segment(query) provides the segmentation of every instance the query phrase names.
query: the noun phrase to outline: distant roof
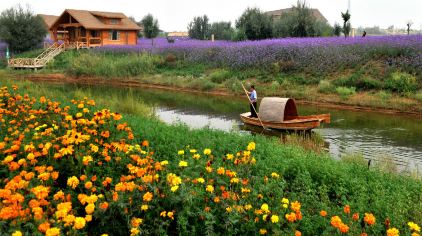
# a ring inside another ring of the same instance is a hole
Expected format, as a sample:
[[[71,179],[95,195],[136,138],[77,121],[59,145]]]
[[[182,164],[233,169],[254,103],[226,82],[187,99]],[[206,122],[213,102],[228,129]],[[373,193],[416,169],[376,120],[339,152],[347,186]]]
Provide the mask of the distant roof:
[[[59,16],[52,15],[38,14],[38,16],[39,16],[43,19],[45,24],[46,24],[47,28],[50,28],[53,24],[58,18]]]
[[[268,15],[272,16],[272,17],[277,19],[281,17],[281,15],[290,13],[292,12],[294,8],[292,7],[293,8],[289,8],[277,10],[265,12]],[[318,9],[310,9],[312,13],[312,14],[316,19],[324,22],[328,22],[327,20]]]
[[[125,15],[123,13],[109,12],[90,11],[86,10],[82,10],[66,9],[56,21],[54,21],[53,25],[59,22],[59,18],[60,18],[67,13],[79,22],[84,28],[89,29],[106,29],[127,30],[139,30],[141,29],[136,23],[131,20]],[[96,17],[102,17],[116,19],[121,19],[121,24],[106,24]]]
[[[167,36],[172,37],[187,37],[189,36],[188,32],[168,32]]]

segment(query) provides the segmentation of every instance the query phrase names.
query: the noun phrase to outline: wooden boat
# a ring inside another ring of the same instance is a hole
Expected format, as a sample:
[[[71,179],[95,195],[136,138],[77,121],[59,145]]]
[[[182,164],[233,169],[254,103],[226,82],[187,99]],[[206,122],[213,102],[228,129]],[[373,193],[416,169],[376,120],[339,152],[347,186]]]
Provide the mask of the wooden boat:
[[[330,114],[326,114],[303,116],[298,116],[296,105],[293,99],[289,98],[267,97],[262,99],[260,106],[258,115],[262,122],[265,128],[269,128],[283,130],[296,130],[294,131],[310,130],[319,127],[323,123],[330,123]],[[240,114],[240,117],[243,122],[251,125],[262,126],[258,118],[248,117],[252,114],[248,112]]]

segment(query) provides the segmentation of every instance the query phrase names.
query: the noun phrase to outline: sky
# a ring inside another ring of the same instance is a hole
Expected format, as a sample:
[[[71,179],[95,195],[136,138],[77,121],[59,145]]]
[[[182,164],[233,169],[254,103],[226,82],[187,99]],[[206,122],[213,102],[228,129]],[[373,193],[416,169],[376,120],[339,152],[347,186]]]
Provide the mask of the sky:
[[[187,25],[194,17],[205,14],[209,17],[211,22],[218,21],[231,21],[233,25],[235,21],[247,7],[257,7],[264,11],[276,10],[291,7],[297,0],[210,0],[206,1],[200,0],[150,0],[146,1],[142,0],[0,0],[0,11],[19,4],[24,6],[29,5],[36,14],[43,14],[60,15],[64,9],[73,9],[92,10],[116,12],[121,12],[128,16],[134,16],[136,20],[141,20],[143,16],[150,13],[157,18],[161,29],[167,32],[172,31],[187,31]],[[406,24],[409,20],[413,22],[412,28],[420,30],[422,27],[422,0],[351,0],[351,21],[354,28],[361,26],[367,27],[378,26],[382,28],[386,28],[393,25],[397,28],[405,28]],[[307,0],[308,5],[313,8],[318,8],[321,12],[328,20],[332,26],[335,22],[341,22],[341,12],[347,10],[348,6],[348,0]]]

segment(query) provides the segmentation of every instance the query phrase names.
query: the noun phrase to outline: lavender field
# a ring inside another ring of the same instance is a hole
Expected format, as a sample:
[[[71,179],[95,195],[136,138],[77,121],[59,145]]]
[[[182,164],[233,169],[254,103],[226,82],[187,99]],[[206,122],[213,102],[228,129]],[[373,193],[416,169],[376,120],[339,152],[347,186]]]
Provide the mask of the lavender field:
[[[236,69],[254,68],[269,69],[276,65],[289,70],[299,70],[312,73],[327,73],[363,65],[370,61],[377,60],[388,66],[395,66],[412,73],[422,74],[422,36],[417,35],[413,36],[389,36],[345,38],[341,37],[321,38],[293,38],[238,42],[224,41],[205,41],[186,39],[176,39],[174,43],[168,43],[165,38],[154,39],[154,46],[151,45],[151,40],[141,38],[136,46],[107,46],[95,49],[96,52],[121,53],[139,53],[146,52],[163,55],[173,54],[177,59],[192,63],[198,63],[216,67],[224,67]]]

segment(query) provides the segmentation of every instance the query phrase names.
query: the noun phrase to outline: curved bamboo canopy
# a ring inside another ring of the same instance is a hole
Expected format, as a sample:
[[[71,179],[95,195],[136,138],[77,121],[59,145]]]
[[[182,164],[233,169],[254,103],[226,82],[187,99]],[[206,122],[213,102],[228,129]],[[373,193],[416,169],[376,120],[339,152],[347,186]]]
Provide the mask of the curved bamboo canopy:
[[[261,102],[259,109],[259,115],[262,120],[266,122],[282,122],[292,117],[298,116],[297,109],[294,100],[290,98],[269,97],[264,97]]]

